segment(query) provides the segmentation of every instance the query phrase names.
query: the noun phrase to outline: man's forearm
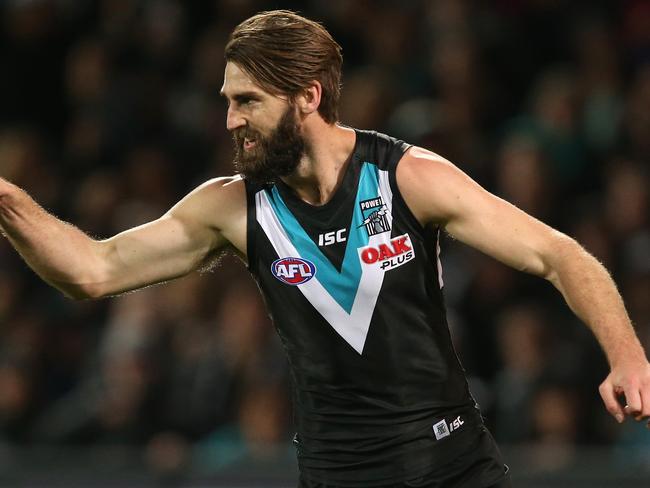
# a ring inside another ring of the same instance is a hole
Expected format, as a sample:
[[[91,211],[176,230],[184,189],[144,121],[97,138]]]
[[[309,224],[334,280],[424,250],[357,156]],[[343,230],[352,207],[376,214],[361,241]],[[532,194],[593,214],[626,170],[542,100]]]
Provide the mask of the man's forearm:
[[[0,178],[0,225],[3,233],[32,269],[47,282],[59,289],[67,295],[76,298],[84,298],[89,296],[88,292],[96,278],[96,268],[97,242],[91,239],[81,231],[49,214],[43,209],[24,191]]]
[[[549,272],[547,277],[562,294],[573,312],[590,327],[604,350],[611,366],[627,360],[638,361],[645,360],[645,354],[632,326],[620,294],[607,270],[592,256],[573,240],[567,238],[559,240],[549,261]]]

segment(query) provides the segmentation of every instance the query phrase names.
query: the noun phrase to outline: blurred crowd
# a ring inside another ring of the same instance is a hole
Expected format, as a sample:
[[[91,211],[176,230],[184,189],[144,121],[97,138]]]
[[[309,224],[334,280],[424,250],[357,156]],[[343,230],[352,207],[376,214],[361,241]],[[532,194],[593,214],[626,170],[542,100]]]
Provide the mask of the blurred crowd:
[[[232,141],[225,127],[226,106],[219,96],[224,66],[223,48],[234,25],[258,11],[280,7],[294,9],[325,24],[344,49],[344,71],[340,118],[346,125],[382,131],[430,149],[450,159],[489,190],[580,241],[613,274],[647,351],[650,343],[650,1],[582,2],[567,0],[304,1],[220,0],[184,2],[177,0],[3,0],[0,9],[0,175],[26,189],[43,207],[100,239],[158,217],[185,194],[210,177],[232,174]],[[143,291],[101,301],[73,302],[41,282],[3,238],[0,242],[0,443],[7,445],[79,445],[124,444],[142,446],[153,469],[172,472],[192,462],[209,471],[251,455],[263,458],[289,446],[292,432],[289,376],[284,354],[255,285],[237,256],[227,255],[210,270]],[[450,327],[474,395],[499,443],[535,445],[535,464],[552,469],[564,465],[582,445],[617,446],[621,461],[650,467],[650,434],[638,424],[617,425],[603,408],[597,389],[609,368],[593,336],[568,309],[558,292],[548,282],[514,271],[448,238],[443,243],[443,268]]]

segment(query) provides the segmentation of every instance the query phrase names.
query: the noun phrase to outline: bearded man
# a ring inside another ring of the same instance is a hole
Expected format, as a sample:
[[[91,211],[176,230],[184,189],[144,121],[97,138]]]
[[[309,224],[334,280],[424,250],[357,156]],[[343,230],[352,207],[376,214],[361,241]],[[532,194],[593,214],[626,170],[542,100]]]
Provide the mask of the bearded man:
[[[228,102],[227,127],[235,139],[237,176],[213,179],[196,188],[159,219],[104,240],[96,240],[45,212],[21,189],[0,179],[0,225],[11,243],[42,278],[73,298],[94,298],[114,295],[189,274],[226,248],[234,249],[246,262],[261,289],[287,354],[294,391],[296,444],[302,488],[371,487],[510,487],[508,471],[471,395],[462,368],[454,352],[446,320],[438,240],[443,231],[510,266],[548,279],[563,295],[571,309],[591,328],[607,355],[612,370],[599,389],[606,407],[620,423],[626,414],[640,420],[650,415],[650,365],[634,332],[620,296],[607,271],[575,241],[484,190],[450,162],[432,152],[375,132],[352,129],[337,122],[342,60],[341,49],[322,25],[288,11],[271,11],[247,19],[234,30],[224,52],[227,62],[221,93]],[[618,402],[623,393],[627,406]]]

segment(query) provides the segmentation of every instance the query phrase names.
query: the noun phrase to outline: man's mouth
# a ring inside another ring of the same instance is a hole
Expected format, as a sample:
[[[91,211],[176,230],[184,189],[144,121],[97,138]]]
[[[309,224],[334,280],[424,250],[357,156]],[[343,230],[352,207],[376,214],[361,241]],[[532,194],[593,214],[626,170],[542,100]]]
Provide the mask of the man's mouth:
[[[243,146],[244,150],[249,150],[255,146],[257,140],[249,138],[244,138],[244,141]]]

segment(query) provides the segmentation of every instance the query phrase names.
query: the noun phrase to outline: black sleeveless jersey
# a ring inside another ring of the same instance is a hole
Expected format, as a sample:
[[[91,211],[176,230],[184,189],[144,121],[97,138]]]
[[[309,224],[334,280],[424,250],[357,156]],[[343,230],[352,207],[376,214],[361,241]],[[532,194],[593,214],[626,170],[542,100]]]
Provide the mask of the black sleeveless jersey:
[[[356,130],[356,144],[340,187],[327,204],[315,207],[300,200],[286,184],[257,185],[246,182],[248,205],[248,265],[258,284],[287,353],[293,386],[298,460],[303,478],[346,486],[365,486],[400,481],[449,462],[479,433],[482,423],[451,341],[444,308],[437,226],[422,227],[405,204],[396,183],[395,169],[409,145],[376,132]]]

